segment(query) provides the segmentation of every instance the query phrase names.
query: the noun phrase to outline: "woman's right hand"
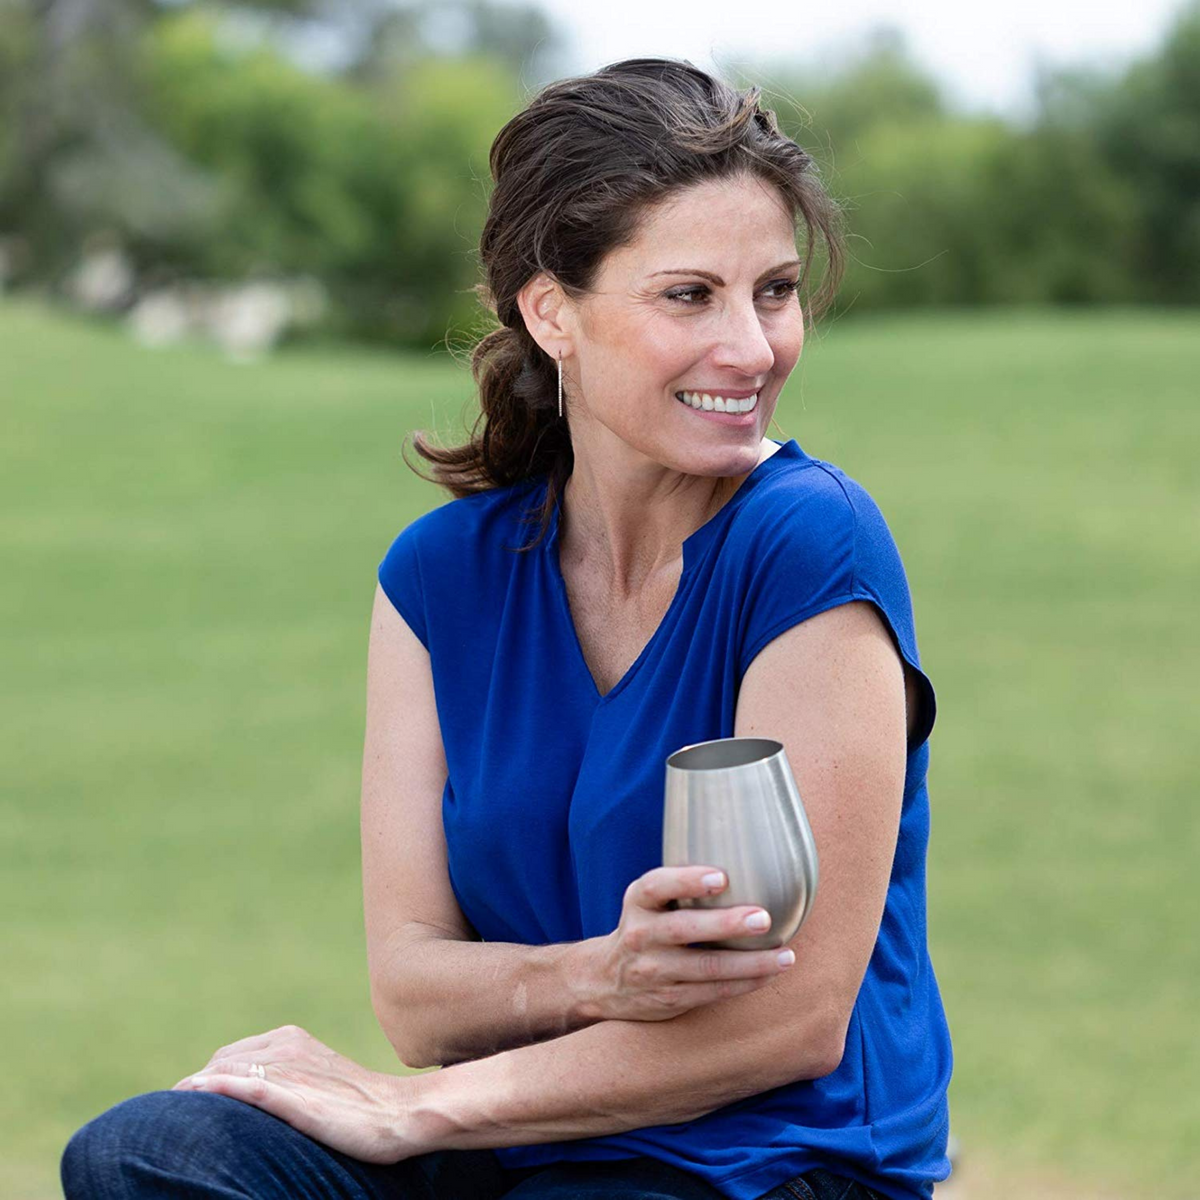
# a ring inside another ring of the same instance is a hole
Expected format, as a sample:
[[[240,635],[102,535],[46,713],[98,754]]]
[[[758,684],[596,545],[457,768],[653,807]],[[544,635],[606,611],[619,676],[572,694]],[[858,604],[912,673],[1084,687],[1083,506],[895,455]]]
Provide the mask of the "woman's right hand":
[[[580,1008],[590,1018],[657,1021],[669,1019],[698,1006],[755,990],[789,968],[795,954],[782,947],[765,950],[701,948],[689,944],[763,932],[771,924],[767,910],[755,905],[709,908],[667,908],[676,899],[716,895],[727,886],[727,877],[717,867],[656,867],[633,881],[626,890],[619,925],[611,934],[584,942],[590,955],[590,970],[584,972],[588,994]],[[768,919],[762,927],[746,925],[751,914],[761,914]],[[704,877],[715,873],[722,876],[718,884],[704,883]],[[785,965],[780,962],[781,953],[792,958]]]

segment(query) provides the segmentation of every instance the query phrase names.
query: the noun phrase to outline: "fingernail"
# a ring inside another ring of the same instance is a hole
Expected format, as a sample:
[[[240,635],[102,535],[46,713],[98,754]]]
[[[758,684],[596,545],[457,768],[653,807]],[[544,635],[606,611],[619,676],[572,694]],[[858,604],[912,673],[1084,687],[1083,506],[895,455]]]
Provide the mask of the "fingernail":
[[[747,917],[746,922],[747,927],[752,929],[765,930],[770,924],[770,916],[765,912],[760,911],[754,913]]]
[[[702,878],[702,882],[706,887],[717,888],[724,886],[725,878],[721,872],[705,874]]]
[[[780,966],[785,967],[792,965],[795,961],[795,955],[792,950],[787,949],[780,952],[778,956],[778,961]]]

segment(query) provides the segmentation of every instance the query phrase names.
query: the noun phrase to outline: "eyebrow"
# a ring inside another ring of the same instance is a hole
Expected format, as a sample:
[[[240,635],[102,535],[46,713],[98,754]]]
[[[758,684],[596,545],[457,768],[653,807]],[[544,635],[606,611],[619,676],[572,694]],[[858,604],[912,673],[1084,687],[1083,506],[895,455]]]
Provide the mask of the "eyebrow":
[[[700,269],[689,268],[687,269],[669,269],[655,272],[651,274],[650,278],[660,275],[678,274],[683,275],[696,275],[706,279],[719,286],[724,286],[724,281],[718,276]],[[793,259],[775,266],[763,272],[759,279],[793,266],[801,265],[800,259]]]

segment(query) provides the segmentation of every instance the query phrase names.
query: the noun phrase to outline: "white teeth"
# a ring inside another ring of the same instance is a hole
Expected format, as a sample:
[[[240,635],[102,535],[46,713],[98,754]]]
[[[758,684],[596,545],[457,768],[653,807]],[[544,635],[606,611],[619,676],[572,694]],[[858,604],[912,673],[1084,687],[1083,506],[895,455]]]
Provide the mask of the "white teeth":
[[[743,413],[751,411],[757,406],[758,394],[742,399],[727,399],[706,393],[681,392],[676,394],[677,398],[694,408],[712,411]]]

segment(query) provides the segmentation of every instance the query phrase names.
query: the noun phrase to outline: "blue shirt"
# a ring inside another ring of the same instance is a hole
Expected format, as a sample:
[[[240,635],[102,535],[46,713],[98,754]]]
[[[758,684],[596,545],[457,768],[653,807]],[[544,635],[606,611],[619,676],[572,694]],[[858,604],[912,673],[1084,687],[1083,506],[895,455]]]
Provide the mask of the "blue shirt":
[[[842,1062],[831,1074],[773,1089],[680,1124],[651,1126],[623,1133],[495,1150],[504,1167],[648,1155],[700,1176],[730,1200],[750,1200],[816,1165],[857,1179],[894,1200],[931,1197],[934,1182],[949,1177],[947,1089],[953,1065],[949,1032],[927,948],[925,866],[930,819],[926,781],[936,696],[920,665],[906,574],[890,530],[869,492],[834,465],[808,457],[793,438],[753,470],[722,508],[684,541],[681,581],[662,622],[625,675],[603,697],[597,690],[575,632],[558,557],[558,510],[546,538],[532,552],[513,553],[537,534],[533,516],[548,487],[546,475],[446,502],[415,520],[396,537],[377,570],[384,592],[430,653],[437,710],[449,771],[442,804],[451,885],[463,912],[483,939],[540,946],[607,935],[617,927],[627,885],[661,862],[665,758],[683,745],[733,735],[739,684],[755,655],[782,631],[826,609],[860,598],[876,605],[905,660],[920,673],[922,719],[909,744],[898,841],[879,935],[850,1019]]]

